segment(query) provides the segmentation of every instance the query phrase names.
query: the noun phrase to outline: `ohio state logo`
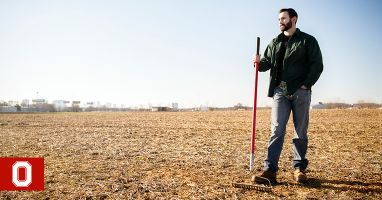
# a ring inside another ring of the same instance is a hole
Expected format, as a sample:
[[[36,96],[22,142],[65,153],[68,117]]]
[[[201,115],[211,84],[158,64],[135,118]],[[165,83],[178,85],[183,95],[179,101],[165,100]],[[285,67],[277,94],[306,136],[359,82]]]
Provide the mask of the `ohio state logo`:
[[[0,190],[44,190],[44,158],[0,158]]]

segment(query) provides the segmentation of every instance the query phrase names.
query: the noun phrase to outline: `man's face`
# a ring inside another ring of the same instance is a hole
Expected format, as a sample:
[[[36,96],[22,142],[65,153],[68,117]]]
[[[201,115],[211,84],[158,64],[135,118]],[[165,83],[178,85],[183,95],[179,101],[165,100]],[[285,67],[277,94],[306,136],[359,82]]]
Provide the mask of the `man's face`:
[[[292,22],[290,16],[289,18],[289,14],[287,12],[283,12],[279,14],[279,19],[278,17],[279,22],[279,26],[281,31],[285,31],[289,30],[292,26]]]

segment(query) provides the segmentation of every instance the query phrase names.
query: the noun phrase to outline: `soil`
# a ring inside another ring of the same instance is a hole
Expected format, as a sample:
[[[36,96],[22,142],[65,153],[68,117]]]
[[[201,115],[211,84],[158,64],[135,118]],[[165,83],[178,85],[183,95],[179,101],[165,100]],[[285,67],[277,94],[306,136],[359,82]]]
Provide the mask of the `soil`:
[[[249,172],[249,156],[251,121],[251,111],[182,112],[134,112],[112,113],[105,112],[71,113],[0,114],[0,157],[43,157],[45,162],[45,188],[44,192],[34,191],[0,191],[0,197],[4,199],[182,199],[351,199],[382,199],[382,111],[375,109],[363,110],[312,110],[310,114],[308,157],[310,162],[307,172],[310,181],[302,186],[293,182],[291,163],[293,156],[291,145],[293,130],[292,119],[288,124],[284,147],[280,160],[277,179],[279,184],[275,185],[272,193],[241,189],[232,187],[232,182],[250,182],[251,176]],[[255,165],[255,174],[261,172],[270,132],[270,110],[260,110],[257,115]]]

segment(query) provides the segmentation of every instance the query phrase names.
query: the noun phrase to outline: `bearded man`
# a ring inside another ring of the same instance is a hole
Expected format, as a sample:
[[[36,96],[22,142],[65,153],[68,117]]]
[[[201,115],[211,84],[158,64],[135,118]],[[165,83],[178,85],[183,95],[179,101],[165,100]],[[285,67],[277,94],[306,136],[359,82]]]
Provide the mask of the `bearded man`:
[[[308,144],[308,137],[307,133],[309,120],[309,115],[312,87],[319,78],[323,70],[323,66],[322,55],[317,41],[314,37],[299,30],[296,26],[298,16],[296,11],[292,8],[280,9],[278,19],[281,32],[277,37],[273,39],[267,47],[262,58],[258,55],[254,55],[252,59],[253,63],[259,63],[259,72],[270,70],[270,83],[268,92],[268,96],[273,98],[273,104],[271,114],[271,132],[263,171],[259,176],[255,176],[251,179],[256,183],[263,184],[269,182],[263,178],[269,179],[272,183],[277,183],[276,178],[276,173],[278,170],[278,163],[283,146],[287,123],[291,112],[293,113],[294,135],[292,143],[293,146],[294,158],[291,165],[294,170],[294,178],[297,183],[305,183],[308,179],[306,173],[308,162],[306,156]]]

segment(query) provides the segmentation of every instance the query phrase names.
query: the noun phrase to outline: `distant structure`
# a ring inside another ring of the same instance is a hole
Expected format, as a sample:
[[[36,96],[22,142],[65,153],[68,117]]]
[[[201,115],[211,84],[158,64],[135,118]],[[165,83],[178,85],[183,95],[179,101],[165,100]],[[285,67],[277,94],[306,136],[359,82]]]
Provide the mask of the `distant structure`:
[[[13,106],[0,106],[0,112],[17,112],[17,107]]]
[[[30,102],[29,99],[23,99],[21,105],[23,107],[29,107]]]
[[[40,105],[48,102],[44,99],[32,99],[32,103],[36,105]]]
[[[52,102],[56,111],[61,112],[65,111],[69,111],[68,109],[68,105],[70,102],[71,101],[61,100],[55,100]]]
[[[242,111],[251,110],[254,108],[246,106],[245,106],[241,103],[237,103],[233,108],[233,110]],[[263,109],[259,107],[258,107],[258,109]]]
[[[151,112],[167,112],[171,111],[175,112],[179,111],[178,103],[174,102],[170,104],[172,105],[170,106],[171,105],[165,106],[151,106],[151,103],[149,106],[149,110],[150,108]]]
[[[173,109],[169,107],[152,107],[151,110],[153,112],[163,112],[170,111]]]
[[[27,113],[28,111],[33,112],[46,112],[51,110],[53,108],[47,108],[51,106],[48,106],[48,102],[44,99],[32,99],[32,109],[26,109]]]
[[[172,103],[172,111],[178,111],[179,110],[178,107],[178,103]]]
[[[209,107],[204,105],[201,105],[199,109],[201,111],[209,111]]]
[[[87,102],[86,105],[88,107],[94,107],[95,103],[93,102]]]
[[[19,105],[19,102],[18,101],[14,101],[10,100],[12,101],[8,101],[8,105],[10,106],[14,106]]]
[[[311,106],[311,109],[325,109],[326,107],[326,105],[324,103],[320,102],[318,104]]]
[[[81,111],[80,107],[80,103],[82,102],[79,101],[72,101],[72,110],[73,112],[77,112]]]

